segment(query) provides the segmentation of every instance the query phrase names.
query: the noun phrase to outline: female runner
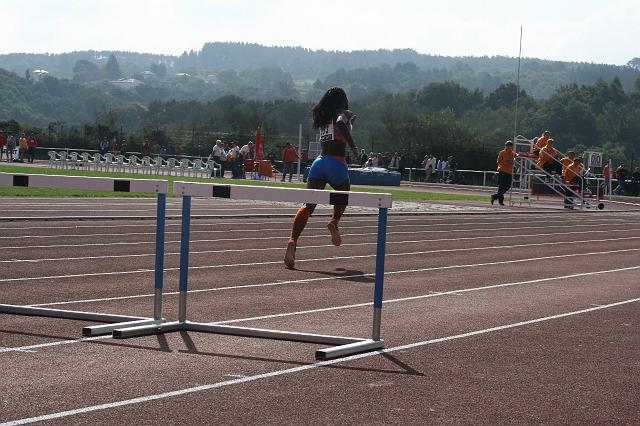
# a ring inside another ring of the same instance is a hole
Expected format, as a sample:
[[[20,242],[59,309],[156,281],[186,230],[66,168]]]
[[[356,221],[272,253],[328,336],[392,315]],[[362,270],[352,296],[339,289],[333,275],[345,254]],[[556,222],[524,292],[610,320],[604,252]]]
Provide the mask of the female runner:
[[[317,104],[311,110],[313,128],[320,132],[321,154],[313,163],[310,169],[306,187],[310,189],[324,189],[327,183],[335,190],[350,191],[350,184],[346,159],[346,149],[348,145],[352,153],[352,158],[358,158],[357,149],[351,135],[352,126],[356,116],[350,111],[346,94],[342,88],[332,87],[325,93]],[[294,268],[297,242],[317,204],[307,204],[297,211],[294,221],[284,260],[285,265],[289,268]],[[334,205],[332,215],[327,225],[334,246],[340,246],[342,241],[338,226],[339,221],[345,210],[346,205]]]

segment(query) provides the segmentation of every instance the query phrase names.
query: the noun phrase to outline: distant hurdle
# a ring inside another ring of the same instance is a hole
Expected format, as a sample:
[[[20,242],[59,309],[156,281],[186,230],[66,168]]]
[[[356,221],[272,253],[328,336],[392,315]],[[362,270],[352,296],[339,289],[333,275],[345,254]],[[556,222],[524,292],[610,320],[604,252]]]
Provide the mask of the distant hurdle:
[[[138,179],[121,179],[94,177],[70,176],[35,174],[18,174],[0,173],[0,185],[19,187],[40,188],[92,190],[133,193],[157,193],[156,255],[155,260],[155,289],[154,312],[153,318],[120,315],[103,313],[75,311],[37,307],[5,304],[0,304],[0,313],[16,315],[47,317],[108,323],[108,325],[101,325],[83,328],[83,335],[90,336],[111,333],[116,327],[162,323],[161,303],[163,283],[166,196],[168,189],[168,182],[164,180]]]
[[[181,182],[174,182],[174,195],[182,197],[182,215],[179,280],[179,308],[177,321],[117,328],[113,332],[114,338],[126,338],[177,331],[190,331],[321,344],[335,345],[334,346],[316,351],[316,359],[325,360],[383,348],[385,343],[381,338],[381,322],[386,238],[387,212],[392,204],[391,194],[371,193],[363,193],[302,189]],[[378,208],[378,227],[375,275],[375,283],[373,299],[373,320],[372,337],[369,339],[304,333],[193,322],[187,320],[187,302],[190,222],[192,197],[209,197],[250,200],[358,206]]]

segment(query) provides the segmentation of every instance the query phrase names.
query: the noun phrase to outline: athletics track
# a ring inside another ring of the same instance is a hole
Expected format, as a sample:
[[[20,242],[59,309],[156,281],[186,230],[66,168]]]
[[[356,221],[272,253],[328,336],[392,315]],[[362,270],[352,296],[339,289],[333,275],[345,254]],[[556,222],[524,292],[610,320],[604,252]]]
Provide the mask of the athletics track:
[[[184,332],[123,340],[101,337],[80,339],[83,321],[0,315],[0,422],[43,420],[50,424],[223,424],[380,423],[403,424],[448,423],[598,423],[637,424],[640,404],[640,220],[639,212],[574,212],[554,211],[520,214],[524,209],[506,209],[497,214],[389,216],[382,334],[386,350],[318,364],[313,358],[318,345]],[[264,205],[262,218],[192,219],[191,238],[189,316],[193,320],[316,333],[369,337],[377,219],[375,215],[346,217],[342,224],[345,246],[332,248],[325,226],[325,208],[312,220],[299,243],[297,271],[286,270],[281,262],[294,208]],[[87,220],[0,222],[0,302],[150,317],[153,307],[154,221],[127,220]],[[33,216],[155,215],[152,199],[23,199],[1,204],[3,218],[19,210]],[[167,220],[164,317],[176,319],[180,221]],[[242,214],[256,205],[210,200],[194,202],[193,214]],[[166,214],[179,214],[179,201],[170,199]]]

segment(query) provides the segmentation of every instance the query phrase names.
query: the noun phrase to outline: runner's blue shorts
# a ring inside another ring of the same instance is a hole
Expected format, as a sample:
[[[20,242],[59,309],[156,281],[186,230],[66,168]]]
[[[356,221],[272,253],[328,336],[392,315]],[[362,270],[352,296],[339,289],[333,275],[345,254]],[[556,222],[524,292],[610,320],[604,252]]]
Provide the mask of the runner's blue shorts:
[[[349,180],[348,169],[347,165],[343,162],[331,156],[321,156],[316,158],[312,164],[309,172],[308,179],[326,182],[334,187],[340,185]]]

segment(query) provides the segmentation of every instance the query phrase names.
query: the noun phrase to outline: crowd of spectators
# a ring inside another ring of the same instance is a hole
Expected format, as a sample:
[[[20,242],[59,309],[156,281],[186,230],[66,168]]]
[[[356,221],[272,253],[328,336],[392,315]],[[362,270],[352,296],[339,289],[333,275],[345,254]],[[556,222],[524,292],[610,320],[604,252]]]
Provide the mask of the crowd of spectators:
[[[2,131],[0,131],[0,161],[2,161],[4,156],[7,162],[23,162],[33,163],[34,161],[36,149],[38,145],[36,137],[31,133],[20,133],[17,139],[11,132],[6,134]],[[16,158],[14,152],[17,146],[18,150],[18,155]]]

